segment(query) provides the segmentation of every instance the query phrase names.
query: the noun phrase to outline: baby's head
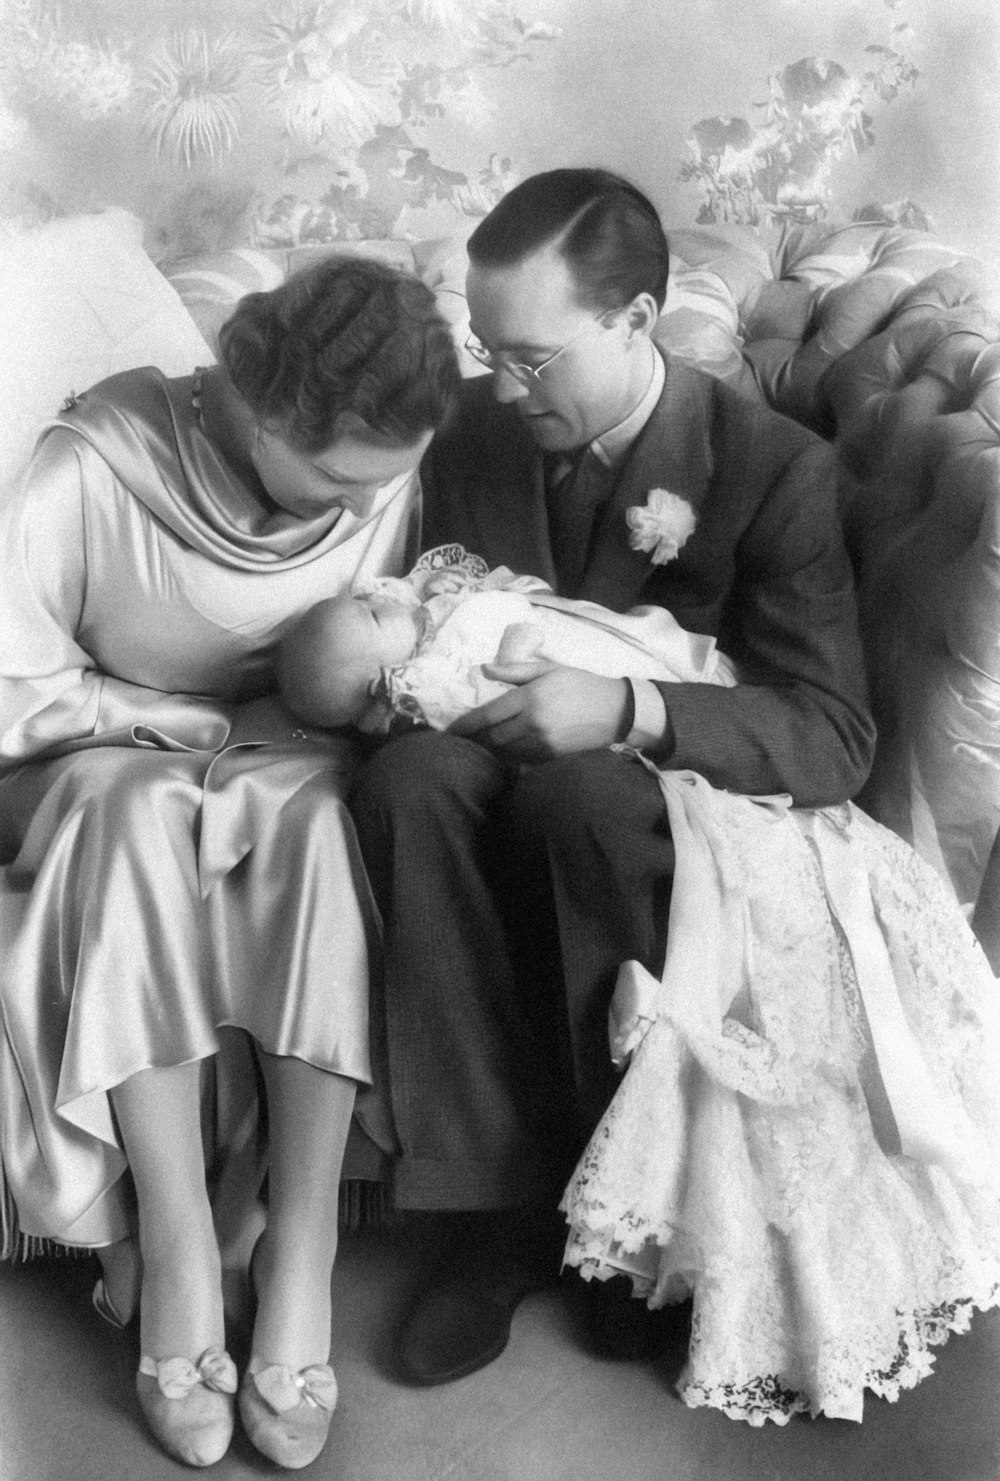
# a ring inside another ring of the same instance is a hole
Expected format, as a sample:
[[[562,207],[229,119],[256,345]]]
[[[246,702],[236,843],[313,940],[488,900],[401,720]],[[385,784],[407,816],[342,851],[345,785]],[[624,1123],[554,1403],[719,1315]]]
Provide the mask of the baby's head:
[[[283,638],[276,656],[276,672],[281,693],[289,708],[306,722],[329,729],[357,723],[370,703],[372,684],[383,668],[403,663],[413,655],[424,629],[424,609],[380,591],[367,595],[345,595],[316,603]]]

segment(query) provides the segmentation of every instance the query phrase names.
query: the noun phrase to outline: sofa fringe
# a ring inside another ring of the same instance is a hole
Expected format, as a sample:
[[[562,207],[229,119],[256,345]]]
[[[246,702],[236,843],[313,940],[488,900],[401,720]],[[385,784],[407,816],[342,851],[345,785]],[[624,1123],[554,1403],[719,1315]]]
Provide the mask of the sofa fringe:
[[[346,1179],[340,1184],[338,1221],[340,1233],[351,1234],[377,1231],[388,1227],[394,1222],[394,1213],[388,1184],[380,1181],[362,1179]]]
[[[387,1228],[393,1221],[393,1212],[389,1190],[384,1182],[351,1178],[341,1183],[339,1195],[338,1224],[341,1233],[354,1234]],[[56,1240],[25,1234],[20,1230],[16,1205],[0,1163],[0,1262],[15,1263],[44,1256],[85,1255],[92,1253],[89,1249],[61,1244]]]
[[[4,1172],[3,1162],[0,1157],[0,1263],[18,1263],[41,1257],[84,1256],[90,1254],[89,1249],[64,1245],[53,1239],[25,1234],[20,1228],[17,1206]]]
[[[4,1172],[2,1157],[0,1157],[0,1261],[11,1261],[28,1256],[19,1254],[22,1238],[19,1233],[17,1209]]]
[[[20,1230],[16,1205],[0,1166],[0,1263],[20,1263],[31,1259],[45,1257],[76,1257],[89,1255],[91,1251],[84,1247],[62,1245],[57,1241],[46,1237],[27,1235]]]

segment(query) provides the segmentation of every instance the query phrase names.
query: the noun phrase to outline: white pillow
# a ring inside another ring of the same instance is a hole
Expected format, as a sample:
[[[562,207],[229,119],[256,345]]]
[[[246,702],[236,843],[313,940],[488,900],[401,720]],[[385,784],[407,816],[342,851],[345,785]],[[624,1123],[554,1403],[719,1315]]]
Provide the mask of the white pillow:
[[[182,375],[215,359],[178,296],[141,247],[141,221],[122,209],[58,220],[37,227],[0,225],[0,496],[20,477],[41,426],[58,411],[71,392],[80,392],[109,374],[141,365],[156,365],[168,375]]]

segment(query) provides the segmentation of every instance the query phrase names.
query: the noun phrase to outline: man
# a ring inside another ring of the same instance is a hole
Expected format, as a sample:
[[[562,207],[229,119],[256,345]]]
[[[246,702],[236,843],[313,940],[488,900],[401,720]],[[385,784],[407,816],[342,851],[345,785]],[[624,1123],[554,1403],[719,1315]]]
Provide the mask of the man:
[[[386,1001],[390,1089],[402,1150],[394,1175],[399,1208],[470,1211],[461,1244],[449,1253],[400,1334],[400,1366],[414,1382],[439,1383],[472,1371],[504,1349],[516,1301],[557,1269],[562,1233],[555,1211],[564,1182],[616,1086],[607,1046],[606,1012],[619,964],[633,958],[661,974],[674,855],[659,788],[647,769],[608,747],[625,740],[661,764],[696,770],[717,786],[748,794],[789,793],[798,805],[835,804],[859,790],[870,765],[874,736],[867,706],[851,574],[838,527],[833,454],[816,436],[687,366],[664,361],[651,337],[666,291],[668,248],[654,207],[627,182],[602,170],[563,169],[532,177],[509,193],[470,237],[468,287],[473,351],[493,372],[466,384],[459,418],[433,441],[422,470],[425,494],[424,548],[455,540],[489,562],[547,578],[559,592],[623,610],[648,602],[667,607],[684,627],[715,636],[745,680],[738,688],[614,680],[541,663],[490,669],[516,686],[445,733],[417,732],[390,741],[367,764],[353,802],[360,840],[386,928]],[[594,1337],[605,1352],[648,1352],[648,1337],[623,1318],[648,1314],[618,1298],[625,1278],[587,1288]],[[629,541],[636,524],[653,531],[651,540]]]

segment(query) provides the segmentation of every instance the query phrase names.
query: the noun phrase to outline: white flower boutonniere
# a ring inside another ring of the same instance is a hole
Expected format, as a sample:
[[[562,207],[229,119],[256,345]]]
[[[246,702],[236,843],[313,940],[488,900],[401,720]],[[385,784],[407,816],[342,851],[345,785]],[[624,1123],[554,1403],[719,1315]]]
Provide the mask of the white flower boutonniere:
[[[674,559],[695,529],[696,516],[689,502],[664,488],[654,488],[649,492],[645,506],[630,506],[626,511],[625,516],[629,529],[629,545],[633,550],[649,552],[653,565],[663,565]]]

